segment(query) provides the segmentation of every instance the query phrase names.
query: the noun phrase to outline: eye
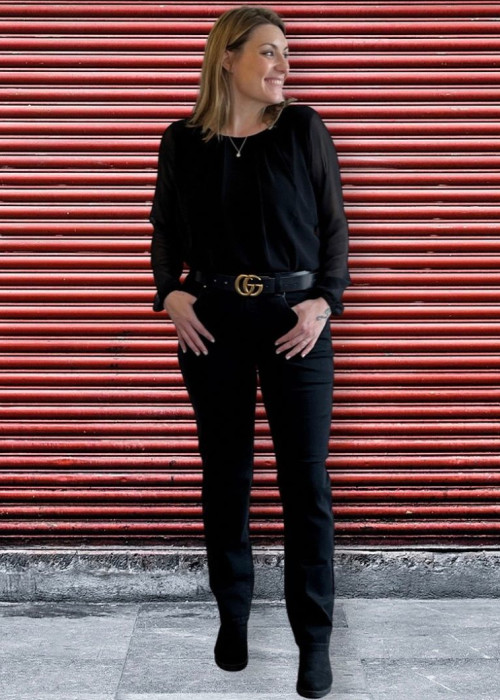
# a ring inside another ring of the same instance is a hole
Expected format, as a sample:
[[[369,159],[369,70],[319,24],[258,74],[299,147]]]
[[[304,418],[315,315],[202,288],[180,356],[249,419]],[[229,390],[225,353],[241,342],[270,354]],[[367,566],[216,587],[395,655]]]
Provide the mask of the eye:
[[[274,56],[274,51],[270,50],[267,50],[263,52],[262,55],[266,55]],[[287,53],[283,55],[283,56],[285,60],[289,60],[290,55]]]

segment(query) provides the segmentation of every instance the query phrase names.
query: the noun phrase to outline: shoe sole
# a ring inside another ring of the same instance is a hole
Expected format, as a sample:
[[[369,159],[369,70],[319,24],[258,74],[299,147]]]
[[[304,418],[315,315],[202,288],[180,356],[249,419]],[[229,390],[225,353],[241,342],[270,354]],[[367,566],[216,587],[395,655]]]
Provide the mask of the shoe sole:
[[[316,691],[303,689],[298,686],[296,687],[297,693],[303,697],[312,699],[316,699],[321,698],[328,694],[332,688],[332,684],[328,688],[321,690]]]
[[[234,664],[230,664],[223,662],[219,660],[215,656],[215,662],[221,669],[232,672],[243,670],[248,664],[248,660],[238,663]]]

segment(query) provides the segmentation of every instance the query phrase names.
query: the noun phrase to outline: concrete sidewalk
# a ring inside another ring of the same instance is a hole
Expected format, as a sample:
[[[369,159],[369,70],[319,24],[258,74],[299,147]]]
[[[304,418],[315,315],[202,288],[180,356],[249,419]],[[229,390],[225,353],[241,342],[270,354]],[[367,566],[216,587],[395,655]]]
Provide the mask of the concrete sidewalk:
[[[242,672],[228,673],[218,668],[213,660],[213,646],[219,625],[214,602],[108,602],[104,603],[46,602],[0,603],[0,700],[297,700],[295,689],[298,655],[282,602],[254,600],[249,625],[249,664]],[[491,598],[451,599],[337,598],[331,650],[334,688],[327,698],[342,700],[500,700],[500,600]]]

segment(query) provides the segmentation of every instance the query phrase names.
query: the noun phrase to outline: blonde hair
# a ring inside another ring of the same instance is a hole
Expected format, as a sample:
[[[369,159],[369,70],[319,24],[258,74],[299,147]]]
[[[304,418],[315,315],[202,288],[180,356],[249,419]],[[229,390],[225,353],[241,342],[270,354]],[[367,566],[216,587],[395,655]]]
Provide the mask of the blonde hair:
[[[228,74],[222,65],[225,50],[236,50],[241,48],[256,27],[266,24],[271,24],[277,27],[286,35],[284,21],[272,10],[257,6],[243,6],[224,12],[212,27],[207,40],[201,74],[199,94],[191,116],[186,124],[190,127],[201,126],[205,141],[210,140],[215,135],[219,136],[228,122],[231,103],[231,94]],[[278,117],[284,107],[296,99],[290,98],[277,104],[269,105],[264,111],[262,119],[271,126]]]

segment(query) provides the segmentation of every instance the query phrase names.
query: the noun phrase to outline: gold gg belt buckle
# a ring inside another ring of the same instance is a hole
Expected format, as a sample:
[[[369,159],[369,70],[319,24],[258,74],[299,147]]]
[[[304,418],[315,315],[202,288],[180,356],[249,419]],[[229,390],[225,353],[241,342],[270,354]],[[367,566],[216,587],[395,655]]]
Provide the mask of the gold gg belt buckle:
[[[264,286],[261,280],[262,278],[253,274],[240,274],[235,281],[235,289],[237,293],[243,296],[249,296],[253,297],[261,294]]]

